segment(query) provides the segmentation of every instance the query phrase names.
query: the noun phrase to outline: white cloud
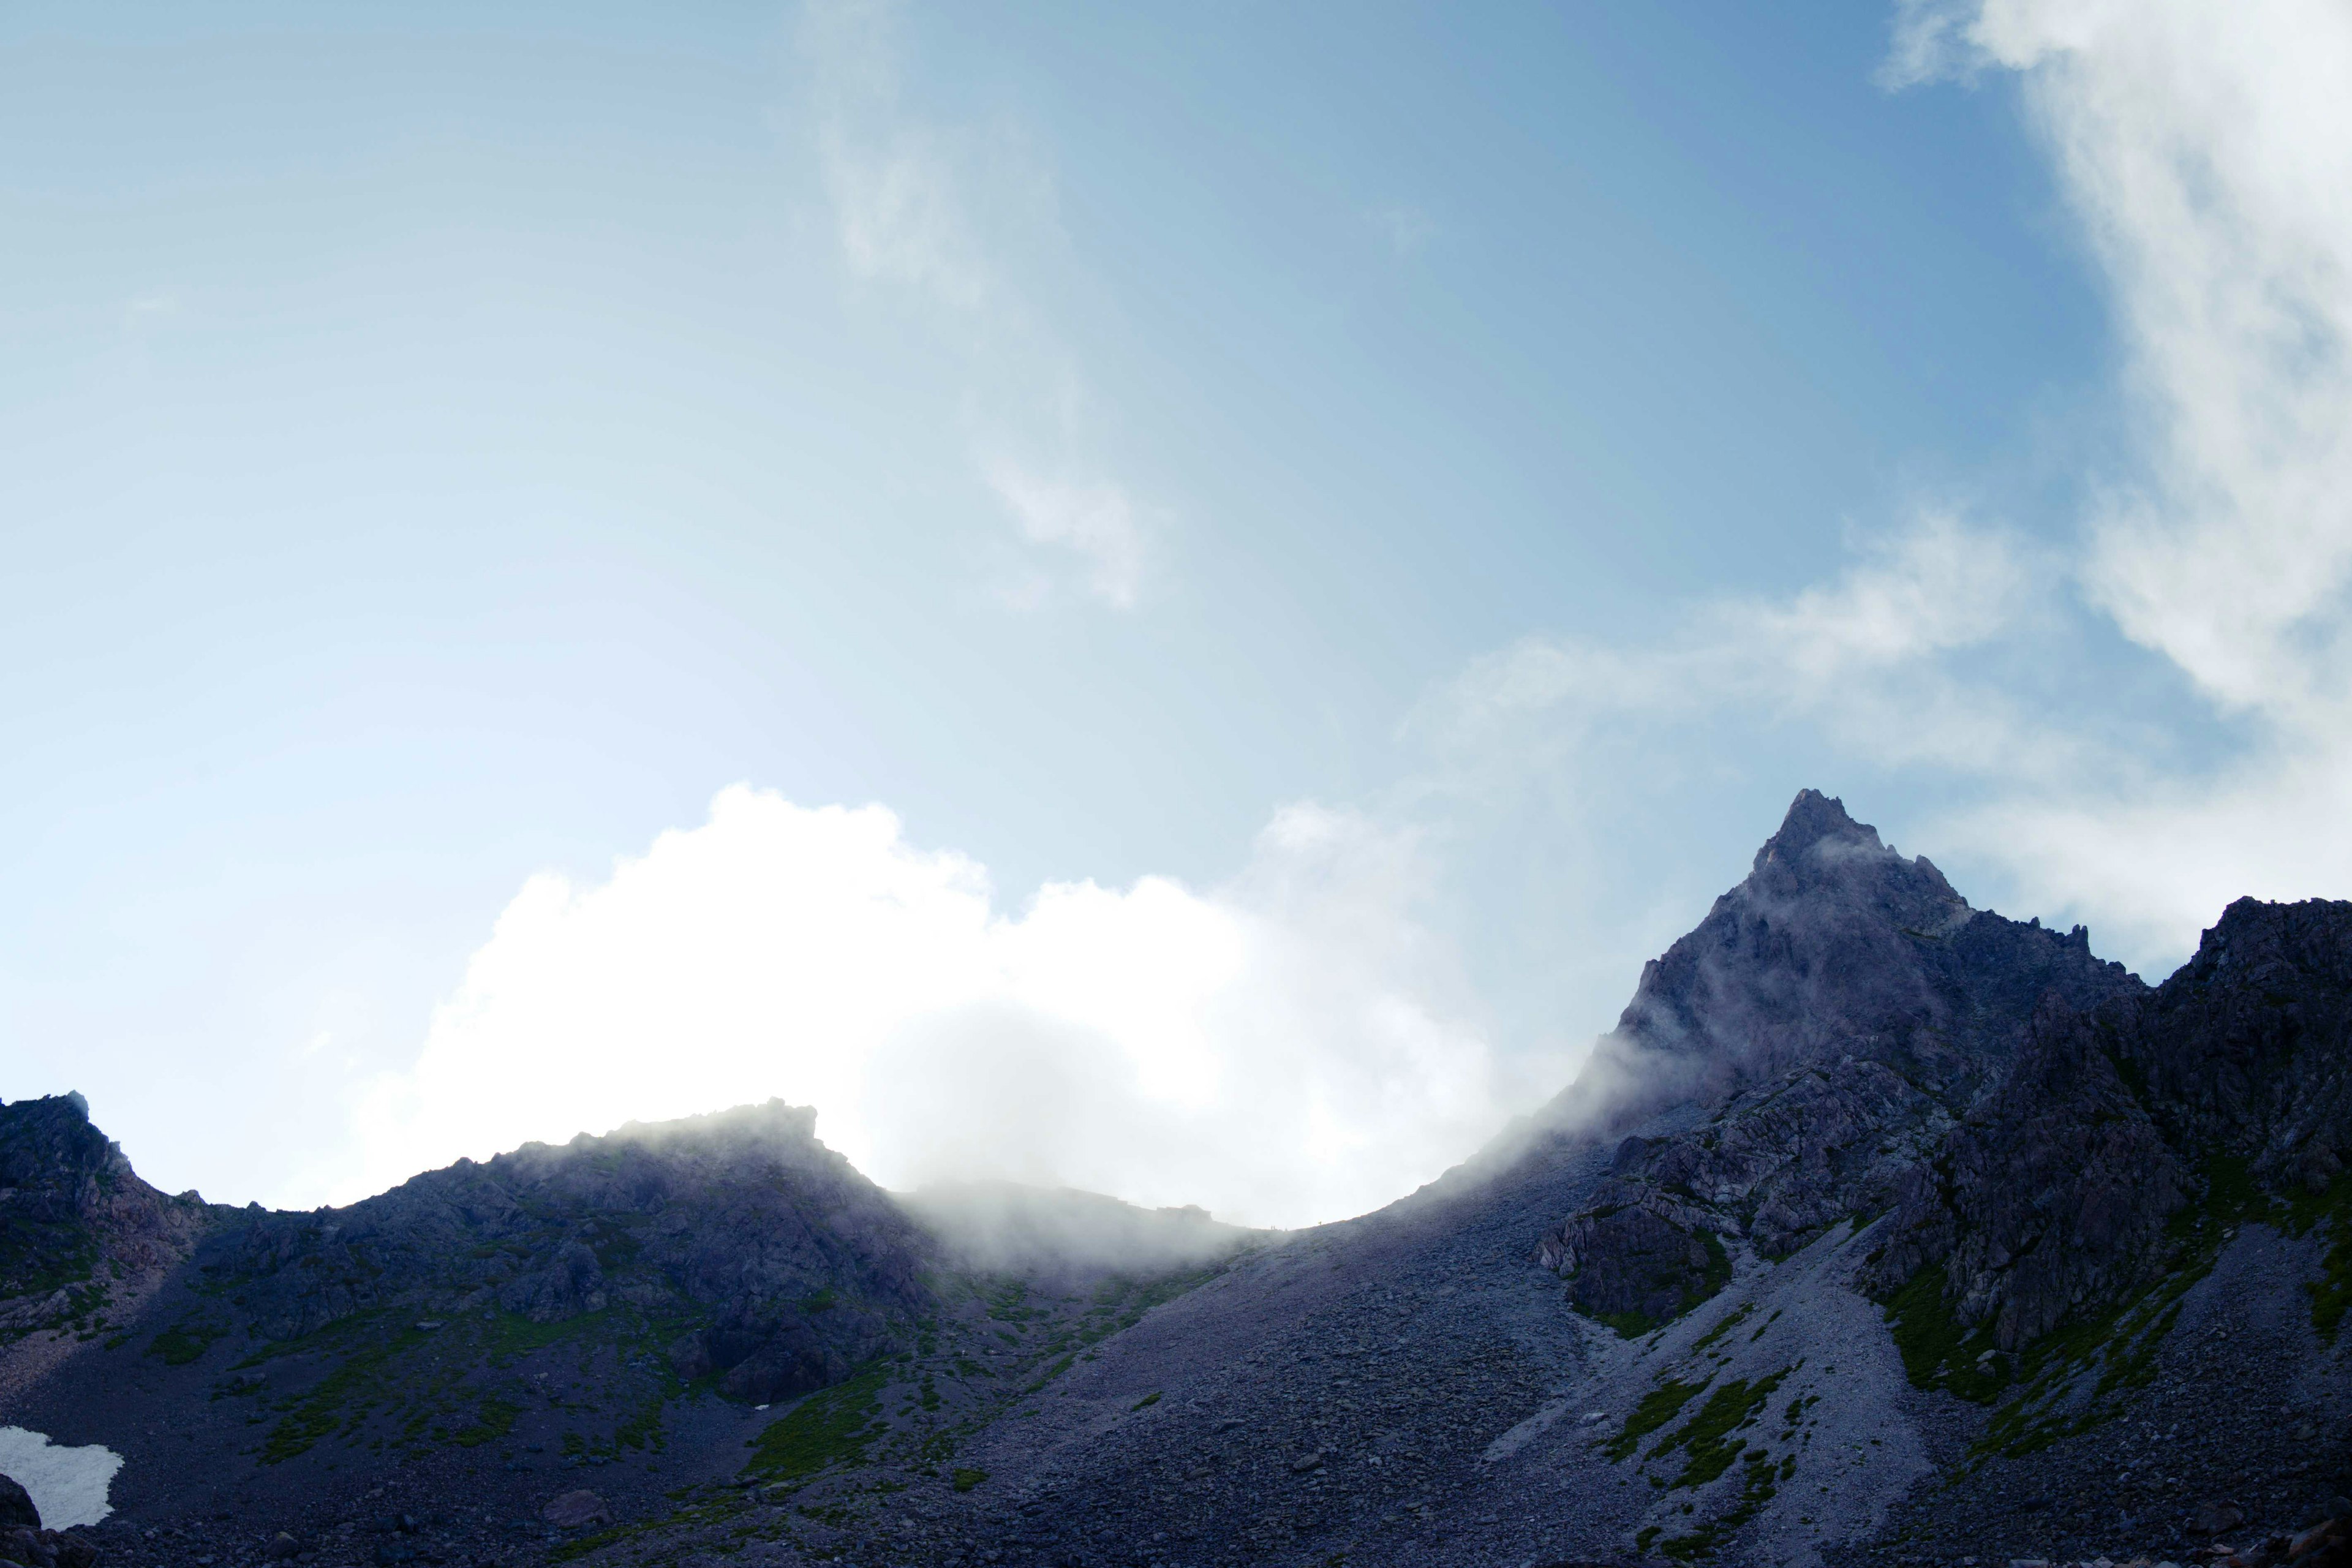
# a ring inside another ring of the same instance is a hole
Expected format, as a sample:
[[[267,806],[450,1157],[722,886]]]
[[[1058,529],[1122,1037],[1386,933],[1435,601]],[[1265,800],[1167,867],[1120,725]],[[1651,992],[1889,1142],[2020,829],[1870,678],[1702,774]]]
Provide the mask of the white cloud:
[[[1205,893],[1155,877],[1118,890],[1087,883],[1049,885],[1017,913],[996,909],[983,868],[959,855],[919,849],[882,807],[809,809],[740,785],[719,794],[705,826],[667,833],[595,887],[541,876],[521,889],[434,1022],[415,1066],[374,1086],[361,1120],[364,1167],[348,1184],[354,1194],[454,1157],[776,1095],[819,1107],[821,1135],[886,1184],[989,1174],[1070,1183],[1149,1204],[1202,1203],[1228,1217],[1292,1224],[1359,1213],[1433,1176],[1498,1126],[1510,1108],[1484,1036],[1411,910],[1425,873],[1414,844],[1352,815],[1298,805],[1276,816],[1239,879]]]
[[[2137,473],[2108,487],[2086,522],[2078,573],[2087,603],[2179,671],[2220,715],[2236,717],[2243,741],[2219,767],[2114,779],[2088,771],[2057,787],[1992,798],[1952,824],[1962,841],[2008,863],[2021,883],[2049,900],[2095,912],[2152,949],[2178,955],[2232,895],[2287,897],[2352,891],[2352,689],[2347,689],[2347,587],[2352,587],[2352,191],[2342,176],[2352,157],[2352,12],[2328,0],[2261,0],[2228,6],[2079,0],[1986,0],[1982,5],[1906,7],[1890,74],[1920,79],[1940,71],[2015,71],[2106,281],[2126,359],[2123,389],[2140,413],[2143,442]]]
[[[1886,77],[2017,71],[2107,281],[2126,355],[2123,391],[2141,415],[2139,460],[2102,481],[2078,536],[2048,546],[1931,508],[1859,548],[1842,572],[1798,592],[1716,599],[1629,643],[1538,637],[1477,661],[1414,715],[1445,775],[1398,792],[1436,818],[1516,773],[1566,771],[1570,811],[1607,822],[1613,803],[1677,767],[1702,772],[1761,727],[1816,737],[1819,761],[1912,772],[1959,804],[1904,826],[1911,847],[1974,852],[2043,912],[2084,918],[2128,960],[2177,959],[2228,898],[2352,891],[2352,699],[2344,682],[2352,567],[2352,118],[2337,103],[2352,68],[2352,12],[2286,0],[2232,5],[1993,1],[1905,7]],[[820,1106],[826,1137],[887,1182],[997,1172],[1288,1222],[1361,1211],[1433,1174],[1541,1092],[1498,1054],[1415,911],[1430,875],[1416,842],[1362,817],[1302,807],[1277,816],[1233,884],[1203,892],[1166,880],[1050,886],[1021,911],[998,910],[981,867],[911,846],[887,811],[806,810],[740,788],[595,888],[545,878],[524,889],[437,1019],[416,1068],[379,1087],[366,1115],[364,1186],[461,1153],[779,1093]],[[1001,334],[993,374],[1033,387],[1034,426],[972,443],[983,478],[1031,547],[1071,552],[1092,595],[1133,604],[1150,552],[1145,509],[1073,439],[1057,356],[1019,334]],[[841,145],[858,190],[836,197],[852,268],[966,314],[1018,316],[1017,294],[973,238],[952,140],[889,126]],[[2179,711],[2111,712],[2121,699],[2050,683],[2104,616],[2240,741],[2221,762],[2185,763],[2162,729]],[[1622,922],[1639,890],[1601,882],[1578,895]],[[1065,460],[1015,465],[999,454],[1044,448]],[[846,81],[876,68],[854,52],[835,62]]]
[[[2352,194],[2344,176],[2352,144],[2343,84],[2352,79],[2352,11],[2331,0],[2263,0],[2244,5],[1994,2],[1970,18],[1965,38],[1986,61],[2023,74],[2031,104],[2105,268],[2149,436],[2143,480],[2112,498],[2094,520],[2084,574],[2092,597],[2133,638],[2169,657],[2220,702],[2291,716],[2341,703],[2344,595],[2352,575]]]

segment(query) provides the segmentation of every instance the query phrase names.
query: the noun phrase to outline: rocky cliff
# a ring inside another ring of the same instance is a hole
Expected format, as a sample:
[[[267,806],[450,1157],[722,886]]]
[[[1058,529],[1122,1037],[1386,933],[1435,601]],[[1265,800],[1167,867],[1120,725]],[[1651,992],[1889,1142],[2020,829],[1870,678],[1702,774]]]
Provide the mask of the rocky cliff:
[[[1698,1115],[1664,1137],[1624,1139],[1592,1198],[1538,1242],[1538,1257],[1566,1279],[1577,1307],[1634,1334],[1695,1308],[1728,1279],[1726,1242],[1746,1240],[1765,1258],[1784,1258],[1844,1219],[1870,1217],[1894,1205],[1976,1100],[2004,1080],[2046,998],[2084,1009],[2146,990],[2119,965],[2096,960],[2081,928],[2063,934],[1971,909],[1929,861],[1902,857],[1832,799],[1806,790],[1757,856],[1748,878],[1717,900],[1704,921],[1646,969],[1614,1032],[1596,1048],[1594,1068],[1552,1116],[1576,1115],[1597,1132],[1675,1105]],[[1613,1092],[1610,1103],[1591,1103],[1596,1084]]]
[[[110,1319],[142,1283],[183,1259],[215,1216],[194,1194],[168,1197],[139,1178],[119,1148],[90,1124],[86,1103],[78,1093],[0,1104],[0,1346],[40,1330],[95,1338],[109,1331]]]
[[[2223,1228],[2250,1218],[2275,1217],[2299,1231],[2346,1209],[2345,1156],[2352,1151],[2352,903],[2315,900],[2283,906],[2239,900],[2204,936],[2195,958],[2152,993],[2121,995],[2088,1011],[2047,997],[2009,1078],[1943,1135],[1930,1157],[1909,1172],[1869,1285],[1889,1295],[1930,1274],[1936,1300],[1915,1291],[1915,1311],[1948,1313],[1969,1343],[2009,1353],[2029,1346],[2070,1319],[2097,1318],[2163,1282],[2202,1272]]]

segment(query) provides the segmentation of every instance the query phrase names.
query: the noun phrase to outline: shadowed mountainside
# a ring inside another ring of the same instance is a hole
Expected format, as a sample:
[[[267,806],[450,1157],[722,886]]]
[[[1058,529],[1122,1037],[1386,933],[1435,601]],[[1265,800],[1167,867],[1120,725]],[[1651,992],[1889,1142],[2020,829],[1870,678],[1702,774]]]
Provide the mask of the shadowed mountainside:
[[[932,1259],[927,1238],[890,1199],[814,1136],[814,1112],[776,1102],[651,1127],[634,1123],[601,1139],[583,1136],[559,1149],[533,1143],[480,1164],[467,1159],[340,1211],[259,1215],[219,1226],[197,1251],[196,1267],[215,1291],[226,1292],[250,1332],[274,1343],[297,1341],[364,1314],[548,1325],[597,1313],[625,1317],[688,1381],[711,1378],[727,1396],[764,1402],[837,1383],[929,1302],[921,1276]]]
[[[0,1237],[41,1289],[18,1298],[43,1313],[0,1364],[0,1420],[126,1455],[113,1500],[135,1519],[260,1519],[311,1540],[367,1493],[419,1485],[530,1523],[555,1474],[593,1471],[612,1507],[640,1515],[683,1479],[799,1475],[850,1447],[910,1459],[952,1447],[951,1429],[984,1421],[1041,1369],[1109,1334],[1266,1239],[1191,1210],[1154,1213],[1090,1194],[989,1189],[904,1206],[815,1139],[813,1111],[775,1102],[459,1163],[345,1208],[287,1214],[163,1198],[145,1187],[71,1096],[0,1106]],[[815,1391],[855,1421],[811,1447],[762,1413]],[[920,1392],[890,1422],[865,1418],[885,1373],[919,1365]],[[106,1294],[124,1259],[149,1270],[135,1299]]]

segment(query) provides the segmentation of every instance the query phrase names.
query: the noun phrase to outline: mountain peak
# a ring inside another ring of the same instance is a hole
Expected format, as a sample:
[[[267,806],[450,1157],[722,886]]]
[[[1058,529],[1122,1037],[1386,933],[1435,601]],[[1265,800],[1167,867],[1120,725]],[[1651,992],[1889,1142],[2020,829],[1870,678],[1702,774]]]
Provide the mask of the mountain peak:
[[[1827,796],[1814,788],[1800,789],[1777,832],[1759,849],[1753,868],[1759,873],[1772,863],[1793,864],[1824,840],[1883,852],[1885,848],[1874,827],[1852,819],[1839,797]]]
[[[2095,960],[2085,942],[1973,910],[1926,858],[1906,858],[1850,816],[1840,800],[1809,788],[1798,793],[1777,832],[1758,851],[1750,876],[1718,898],[1702,922],[1644,968],[1634,995],[1598,1055],[1593,1082],[1567,1098],[1582,1104],[1625,1091],[1628,1115],[1679,1098],[1707,1103],[1797,1068],[1858,1055],[1896,1063],[1909,1082],[1932,1085],[1955,1105],[2000,1071],[2044,991],[2053,988],[2080,1008],[2135,984],[2120,967]]]

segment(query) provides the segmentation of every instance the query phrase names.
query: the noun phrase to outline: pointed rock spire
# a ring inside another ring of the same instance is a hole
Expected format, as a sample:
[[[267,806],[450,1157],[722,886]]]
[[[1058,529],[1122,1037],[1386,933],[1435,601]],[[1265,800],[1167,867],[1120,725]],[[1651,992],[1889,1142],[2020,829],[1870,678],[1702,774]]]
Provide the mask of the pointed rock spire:
[[[1874,851],[1886,851],[1874,827],[1853,821],[1840,800],[1808,787],[1798,792],[1777,832],[1759,849],[1752,869],[1760,874],[1769,865],[1800,865],[1806,854],[1825,840]]]

